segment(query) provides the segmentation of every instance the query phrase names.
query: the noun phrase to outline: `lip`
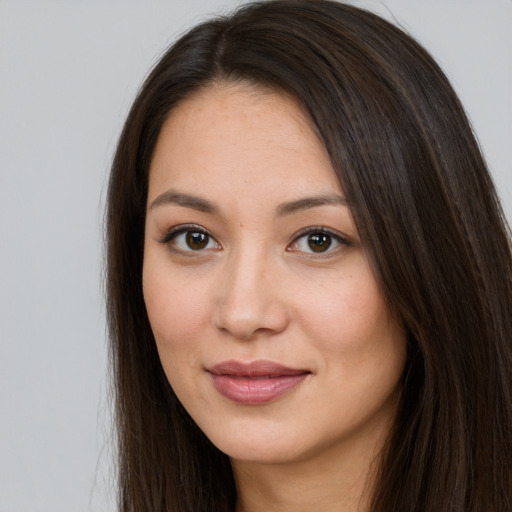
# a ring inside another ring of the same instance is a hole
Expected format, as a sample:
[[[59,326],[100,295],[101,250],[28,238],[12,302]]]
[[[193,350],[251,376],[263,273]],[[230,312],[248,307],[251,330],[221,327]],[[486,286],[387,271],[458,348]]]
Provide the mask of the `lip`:
[[[207,369],[218,392],[225,397],[234,402],[247,405],[256,405],[263,404],[273,401],[294,389],[312,373],[308,370],[292,368],[269,361],[255,361],[248,364],[232,360],[223,362]]]

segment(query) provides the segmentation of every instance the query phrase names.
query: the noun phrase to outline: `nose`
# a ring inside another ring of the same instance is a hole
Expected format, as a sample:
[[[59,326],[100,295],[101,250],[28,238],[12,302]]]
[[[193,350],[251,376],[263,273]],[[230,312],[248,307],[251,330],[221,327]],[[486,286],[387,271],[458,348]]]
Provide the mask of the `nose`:
[[[220,276],[217,291],[217,295],[213,310],[213,323],[216,328],[240,340],[250,340],[260,336],[277,334],[285,330],[289,322],[287,307],[283,292],[283,284],[279,276],[279,270],[268,255],[249,251],[245,251],[234,256],[227,261]]]

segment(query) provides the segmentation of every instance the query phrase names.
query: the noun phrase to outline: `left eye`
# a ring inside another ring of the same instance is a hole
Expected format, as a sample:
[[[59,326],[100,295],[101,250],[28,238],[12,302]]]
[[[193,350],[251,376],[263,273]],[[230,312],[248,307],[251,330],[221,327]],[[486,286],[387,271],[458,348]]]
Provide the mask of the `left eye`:
[[[335,234],[323,231],[313,231],[300,236],[295,240],[289,250],[311,253],[325,253],[330,252],[342,245],[347,243],[343,238]]]

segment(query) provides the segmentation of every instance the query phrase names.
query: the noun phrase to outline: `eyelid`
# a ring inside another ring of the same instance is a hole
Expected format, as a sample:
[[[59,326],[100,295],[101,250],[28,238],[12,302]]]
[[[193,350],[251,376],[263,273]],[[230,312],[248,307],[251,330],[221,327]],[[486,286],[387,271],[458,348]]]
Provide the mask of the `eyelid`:
[[[209,237],[220,247],[219,243],[216,239],[208,230],[201,226],[196,224],[181,224],[171,228],[166,232],[164,236],[156,240],[157,242],[168,246],[170,250],[184,254],[189,253],[195,253],[196,255],[203,251],[199,250],[197,251],[189,250],[191,251],[186,251],[172,246],[170,242],[174,239],[181,234],[188,232],[196,232],[205,234]]]
[[[338,231],[328,228],[324,226],[312,226],[301,229],[297,232],[293,236],[292,242],[287,246],[287,251],[292,252],[305,252],[300,250],[295,251],[289,248],[303,237],[311,234],[322,233],[326,234],[330,236],[336,240],[340,245],[345,246],[351,246],[352,244],[349,238]],[[315,252],[307,253],[317,257],[325,257],[334,253],[338,249],[332,249],[322,253],[323,252],[313,253]]]
[[[195,231],[203,233],[211,236],[209,232],[204,228],[199,225],[195,224],[179,224],[181,225],[174,226],[166,231],[162,238],[158,238],[158,242],[164,244],[170,242],[175,236],[184,232],[191,231]]]

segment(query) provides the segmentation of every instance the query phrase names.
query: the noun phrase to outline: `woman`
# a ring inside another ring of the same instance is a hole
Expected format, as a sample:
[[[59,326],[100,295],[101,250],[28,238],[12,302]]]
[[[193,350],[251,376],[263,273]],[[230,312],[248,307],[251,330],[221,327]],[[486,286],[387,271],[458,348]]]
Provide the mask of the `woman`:
[[[439,67],[413,39],[373,14],[332,1],[280,0],[251,4],[228,17],[211,20],[189,31],[164,55],[145,82],[129,114],[117,150],[110,180],[107,235],[109,308],[119,443],[120,511],[205,511],[306,510],[456,512],[512,510],[512,444],[511,257],[507,228],[491,180],[460,103]]]

